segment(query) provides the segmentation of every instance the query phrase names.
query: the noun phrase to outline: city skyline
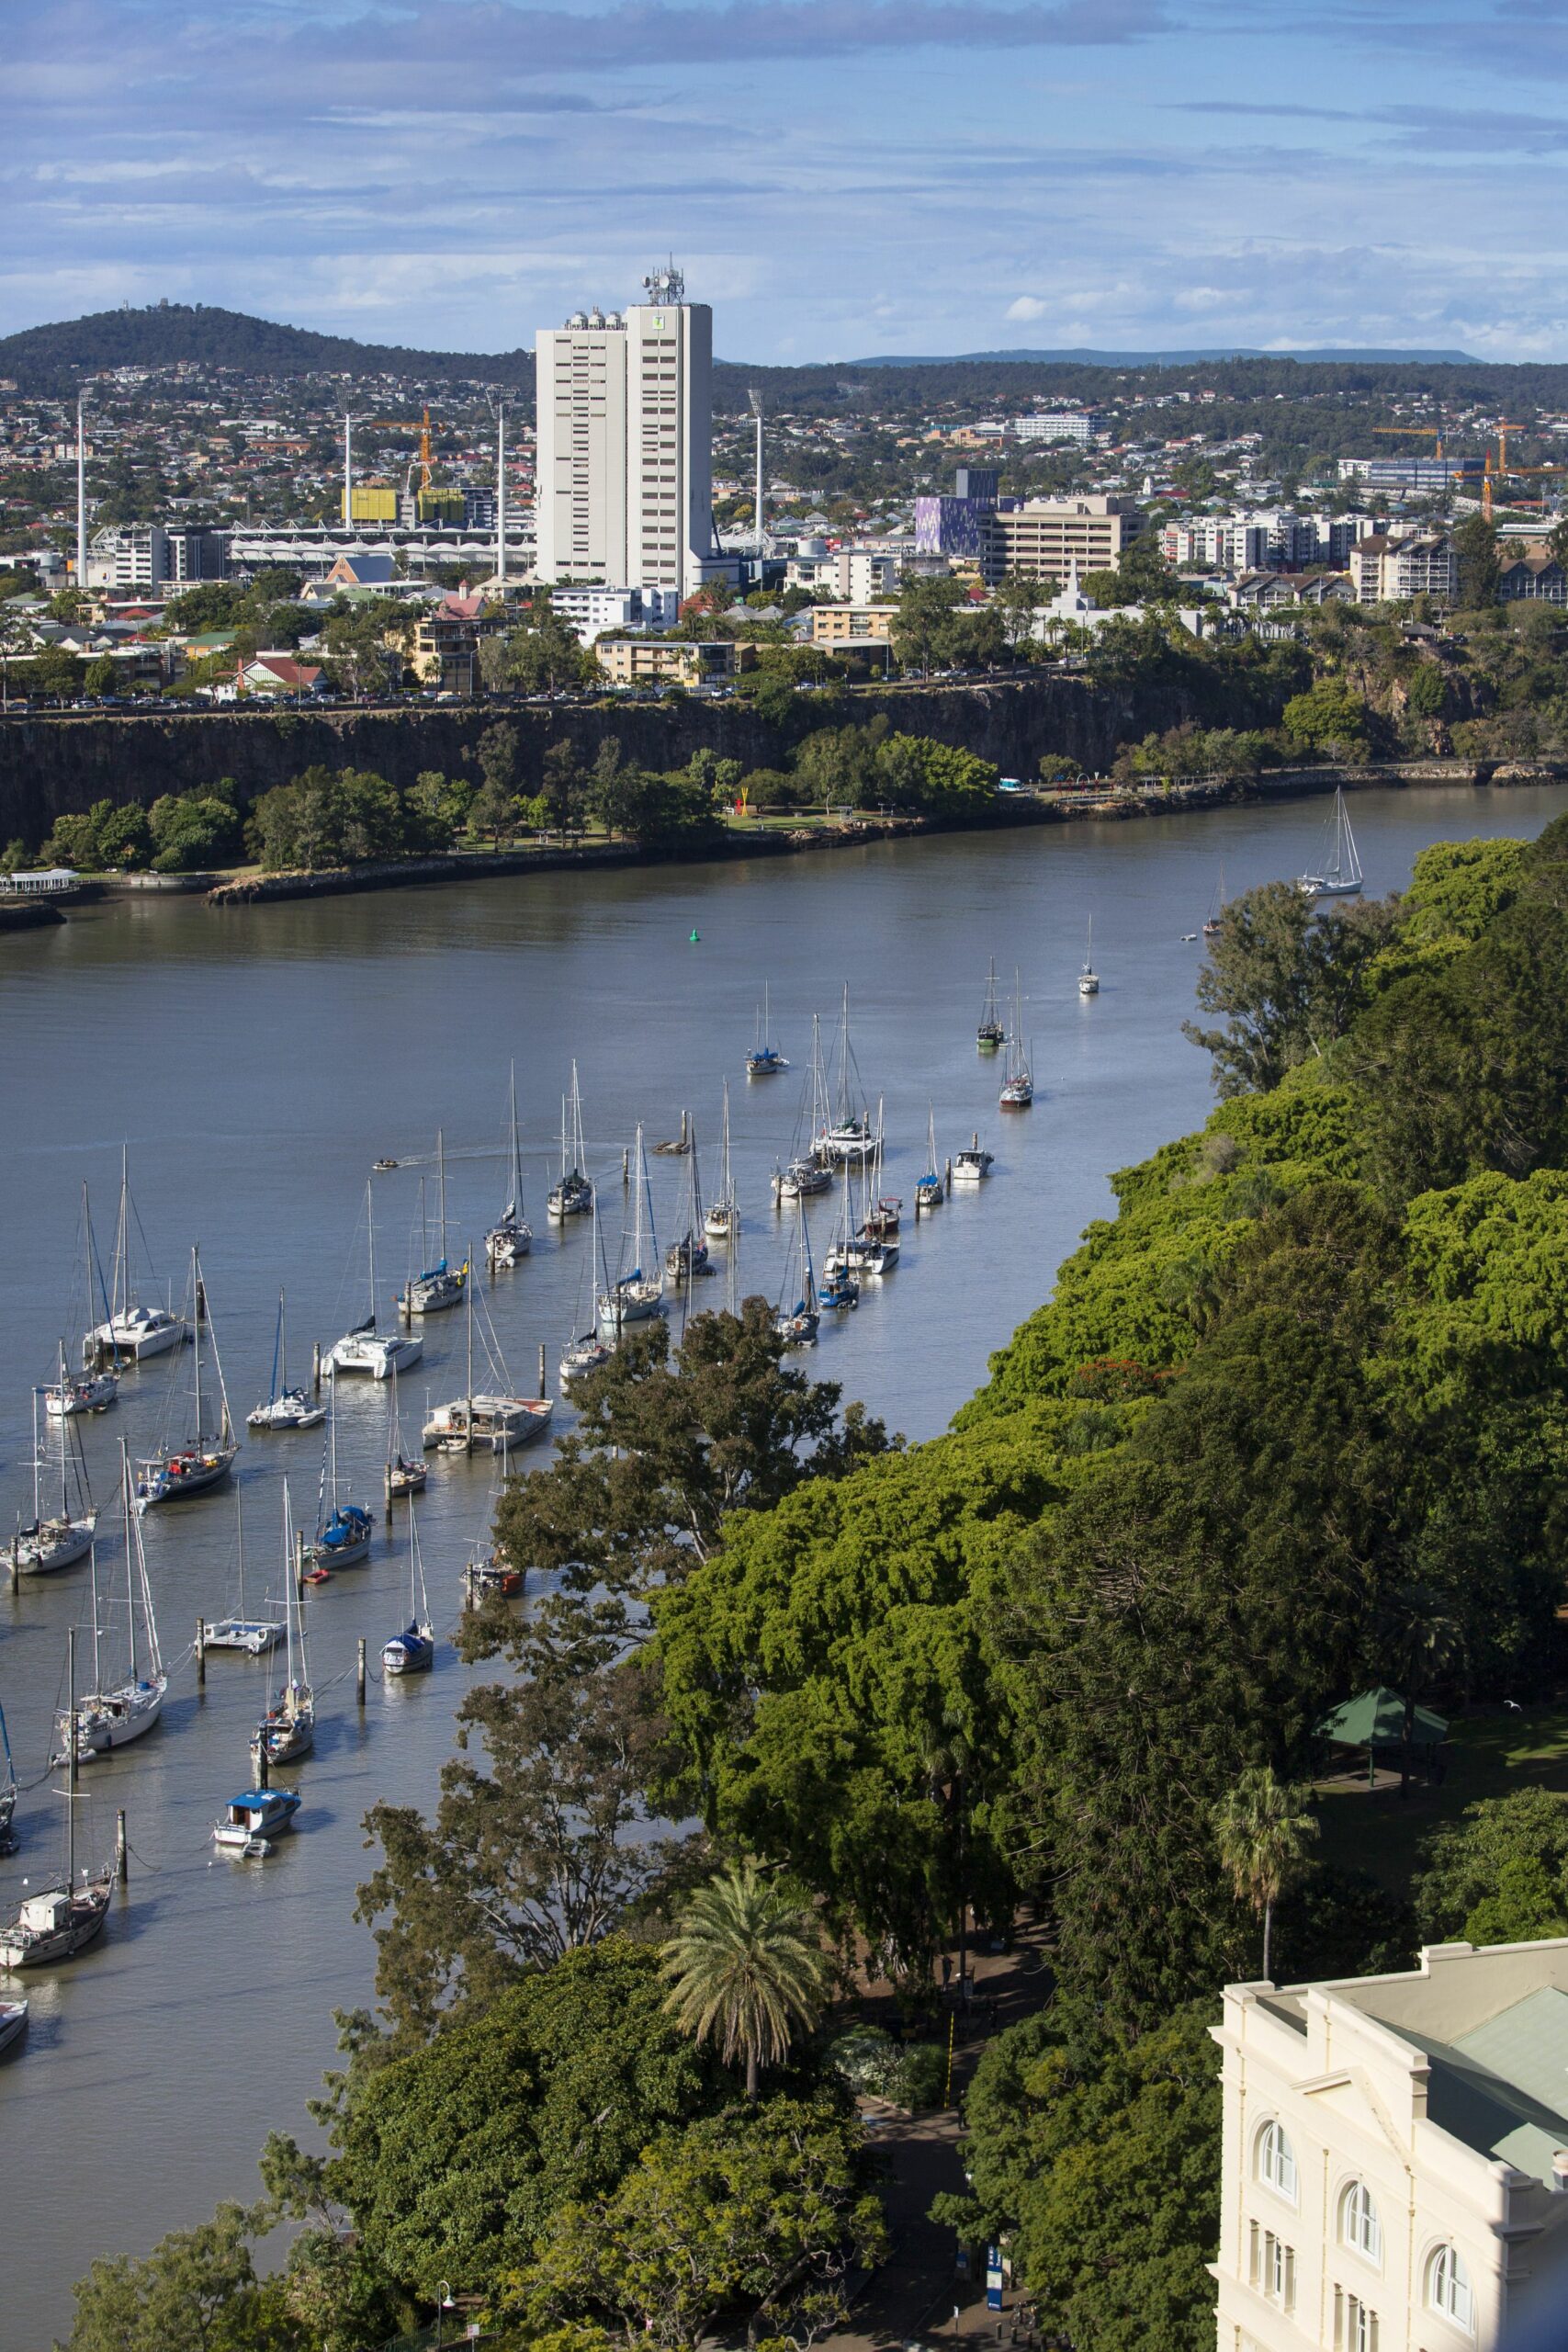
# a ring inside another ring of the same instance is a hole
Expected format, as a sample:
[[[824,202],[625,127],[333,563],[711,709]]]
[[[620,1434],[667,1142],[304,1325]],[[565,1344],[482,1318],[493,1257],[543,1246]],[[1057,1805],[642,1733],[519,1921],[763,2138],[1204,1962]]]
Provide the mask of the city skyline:
[[[1539,231],[1520,251],[1513,191],[1526,158],[1542,220],[1568,144],[1568,25],[1464,0],[1429,8],[1274,5],[1242,17],[1207,0],[1059,0],[1059,5],[686,0],[680,6],[321,5],[321,0],[247,0],[218,19],[181,0],[156,12],[127,0],[77,0],[10,28],[6,181],[12,234],[0,277],[0,333],[130,301],[207,301],[371,340],[483,352],[517,347],[582,303],[624,308],[656,250],[676,250],[693,292],[720,315],[720,353],[762,362],[1022,347],[1461,346],[1483,358],[1553,358],[1564,343],[1558,257]]]

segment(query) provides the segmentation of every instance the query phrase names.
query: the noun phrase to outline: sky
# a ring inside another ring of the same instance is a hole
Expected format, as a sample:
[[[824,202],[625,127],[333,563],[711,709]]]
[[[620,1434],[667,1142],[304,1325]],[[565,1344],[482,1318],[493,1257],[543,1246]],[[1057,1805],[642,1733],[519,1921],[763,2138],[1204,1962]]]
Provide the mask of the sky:
[[[582,305],[621,306],[666,254],[684,268],[689,298],[712,302],[719,356],[773,363],[1008,348],[1412,345],[1517,359],[1568,357],[1568,0],[0,0],[0,332],[158,298],[213,303],[367,340],[478,352],[512,349]]]

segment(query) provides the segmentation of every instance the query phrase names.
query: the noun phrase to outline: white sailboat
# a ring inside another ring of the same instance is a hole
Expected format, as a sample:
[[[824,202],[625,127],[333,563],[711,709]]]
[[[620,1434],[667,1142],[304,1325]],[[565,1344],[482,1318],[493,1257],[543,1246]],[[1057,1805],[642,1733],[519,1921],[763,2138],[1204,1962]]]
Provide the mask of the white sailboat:
[[[594,1202],[594,1188],[585,1170],[586,1154],[577,1064],[572,1060],[570,1098],[562,1099],[561,1166],[560,1179],[547,1197],[547,1215],[552,1222],[563,1222],[569,1217],[590,1213]]]
[[[299,1596],[300,1549],[293,1528],[288,1484],[284,1480],[282,1569],[286,1599],[286,1652],[284,1686],[275,1701],[269,1689],[267,1712],[251,1738],[251,1756],[259,1774],[266,1767],[296,1761],[313,1749],[316,1717],[306,1645],[304,1620]]]
[[[374,1236],[373,1180],[367,1180],[366,1208],[369,1284],[368,1317],[337,1341],[328,1353],[327,1363],[332,1373],[355,1373],[383,1380],[418,1362],[423,1352],[423,1337],[415,1332],[396,1330],[383,1335],[378,1329]]]
[[[1334,812],[1328,831],[1327,851],[1319,871],[1303,875],[1298,880],[1298,889],[1312,899],[1360,895],[1363,886],[1363,876],[1342,787],[1336,790]]]
[[[861,1163],[879,1148],[880,1137],[871,1123],[851,1041],[848,985],[843,989],[840,1032],[835,1060],[837,1079],[836,1096],[831,1119],[814,1135],[813,1152],[817,1159],[828,1162]]]
[[[191,1325],[194,1341],[194,1410],[192,1437],[140,1461],[135,1498],[139,1512],[159,1504],[208,1491],[228,1476],[240,1448],[233,1433],[215,1330],[211,1328],[197,1249],[192,1248],[190,1280]],[[216,1424],[210,1432],[204,1428],[203,1357],[202,1336],[204,1326],[209,1333],[219,1409]]]
[[[916,1189],[917,1208],[922,1213],[942,1204],[944,1196],[942,1171],[938,1159],[934,1126],[934,1105],[931,1105],[928,1115],[928,1153],[926,1168],[917,1179]]]
[[[1100,988],[1100,980],[1094,968],[1092,956],[1092,914],[1088,919],[1088,932],[1085,961],[1077,979],[1077,988],[1079,995],[1087,998],[1098,994]]]
[[[732,1174],[729,1103],[727,1078],[724,1082],[721,1136],[721,1163],[718,1193],[708,1207],[703,1220],[705,1233],[711,1239],[728,1241],[739,1238],[739,1216]]]
[[[846,1182],[840,1199],[833,1237],[825,1263],[824,1274],[818,1285],[816,1296],[818,1306],[840,1313],[854,1310],[859,1305],[860,1284],[850,1261],[851,1234],[850,1224],[852,1185]]]
[[[591,1248],[586,1270],[580,1263],[579,1283],[571,1334],[559,1360],[558,1377],[563,1396],[575,1380],[597,1370],[611,1360],[612,1349],[600,1338],[592,1319],[584,1329],[583,1280],[585,1272],[591,1300],[595,1295],[601,1273],[606,1294],[609,1289],[608,1268],[604,1265],[598,1216],[597,1200],[592,1203]]]
[[[398,1377],[394,1370],[389,1386],[384,1492],[389,1504],[423,1491],[428,1480],[428,1470],[422,1458],[407,1456],[403,1451],[398,1395]]]
[[[65,1751],[82,1762],[131,1743],[158,1724],[167,1688],[143,1546],[141,1516],[134,1504],[129,1452],[121,1442],[121,1481],[126,1544],[127,1657],[125,1678],[117,1683],[105,1678],[95,1555],[93,1584],[93,1689],[57,1719]]]
[[[318,1495],[317,1528],[310,1548],[313,1579],[322,1581],[333,1569],[360,1565],[368,1558],[373,1531],[373,1519],[368,1508],[340,1498],[336,1436],[336,1395],[334,1383],[327,1423],[328,1433]]]
[[[500,1222],[485,1235],[486,1257],[492,1270],[513,1266],[531,1250],[532,1233],[525,1214],[516,1101],[514,1060],[511,1067],[510,1095],[510,1140],[507,1196]]]
[[[306,1649],[303,1614],[299,1600],[299,1547],[292,1527],[289,1490],[285,1479],[283,1504],[283,1570],[286,1598],[286,1653],[284,1686],[275,1703],[269,1689],[268,1711],[251,1739],[251,1753],[259,1771],[263,1766],[289,1762],[309,1753],[314,1745],[315,1712]]]
[[[1222,862],[1215,896],[1201,927],[1202,936],[1206,940],[1214,938],[1219,933],[1227,903],[1224,867]]]
[[[39,1391],[35,1389],[33,1400],[33,1518],[29,1525],[18,1528],[10,1545],[13,1573],[31,1577],[53,1572],[80,1561],[91,1549],[98,1516],[93,1508],[79,1436],[64,1417],[51,1423],[59,1476],[59,1508],[46,1511],[42,1483],[47,1464],[39,1424]],[[63,1342],[59,1355],[60,1381],[65,1380]],[[50,1479],[52,1501],[53,1475]]]
[[[132,1261],[132,1227],[140,1234],[140,1221],[129,1191],[128,1149],[122,1146],[122,1172],[111,1299],[105,1321],[88,1330],[82,1346],[84,1369],[94,1370],[107,1363],[117,1369],[167,1351],[180,1345],[186,1337],[186,1324],[167,1308],[142,1303],[137,1295]]]
[[[618,1339],[625,1327],[664,1313],[663,1275],[660,1261],[641,1124],[636,1130],[633,1178],[633,1220],[630,1233],[623,1233],[616,1279],[597,1299],[597,1320],[602,1336]]]
[[[1030,1058],[1021,1036],[1021,996],[1020,979],[1015,972],[1014,1011],[1012,1027],[1007,1042],[1004,1081],[998,1099],[1000,1108],[1005,1111],[1016,1111],[1032,1106],[1033,1097],[1033,1084]]]
[[[381,1655],[383,1672],[395,1678],[431,1670],[434,1663],[435,1643],[418,1539],[415,1510],[411,1502],[409,1516],[411,1594],[411,1612],[409,1625],[384,1645]]]
[[[78,1884],[75,1852],[76,1747],[70,1743],[66,1758],[66,1860],[62,1882],[27,1896],[13,1925],[0,1931],[0,1968],[12,1971],[71,1960],[95,1939],[105,1925],[112,1892],[112,1879],[106,1872]],[[68,1633],[67,1719],[75,1714],[75,1631]]]
[[[118,1396],[118,1374],[109,1365],[71,1375],[65,1371],[62,1350],[59,1378],[45,1392],[45,1412],[51,1419],[66,1419],[87,1413],[100,1413],[114,1405]],[[93,1230],[87,1184],[84,1182],[82,1192],[82,1235],[84,1253],[85,1313],[90,1316],[93,1310],[96,1273],[107,1317],[111,1310],[104,1289]]]
[[[287,1431],[318,1427],[325,1419],[326,1406],[311,1397],[302,1385],[288,1385],[288,1373],[285,1293],[281,1287],[279,1293],[272,1371],[268,1399],[256,1407],[247,1415],[247,1427],[259,1431]]]
[[[237,1611],[234,1614],[219,1618],[207,1624],[202,1634],[202,1648],[232,1649],[255,1657],[268,1653],[284,1635],[285,1624],[272,1616],[249,1614],[245,1605],[243,1498],[236,1488]]]
[[[438,1130],[436,1143],[439,1257],[434,1264],[427,1262],[421,1273],[409,1279],[397,1302],[405,1317],[428,1315],[452,1308],[461,1303],[468,1282],[468,1267],[466,1260],[460,1268],[454,1268],[448,1261],[446,1238],[447,1219],[443,1133]],[[422,1252],[428,1259],[427,1246]]]

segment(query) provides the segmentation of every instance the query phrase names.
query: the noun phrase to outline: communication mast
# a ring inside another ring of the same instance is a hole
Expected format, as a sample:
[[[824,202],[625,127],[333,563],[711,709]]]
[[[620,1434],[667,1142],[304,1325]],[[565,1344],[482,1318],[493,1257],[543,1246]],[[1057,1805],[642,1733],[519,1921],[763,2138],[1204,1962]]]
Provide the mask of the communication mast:
[[[760,390],[750,389],[748,396],[751,413],[755,422],[755,512],[754,527],[759,560],[764,552],[764,491],[762,398]]]

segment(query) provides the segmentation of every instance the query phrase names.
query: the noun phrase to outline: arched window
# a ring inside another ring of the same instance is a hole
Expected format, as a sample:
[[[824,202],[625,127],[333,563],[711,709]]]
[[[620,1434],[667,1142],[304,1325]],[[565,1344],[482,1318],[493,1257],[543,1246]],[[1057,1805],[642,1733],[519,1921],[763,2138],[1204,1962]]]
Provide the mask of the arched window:
[[[1375,2205],[1364,2183],[1354,2182],[1344,2190],[1340,2201],[1339,2224],[1341,2243],[1353,2249],[1372,2264],[1381,2266],[1383,2249],[1381,2223]]]
[[[1427,2265],[1427,2305],[1467,2333],[1473,2333],[1474,2309],[1472,2288],[1465,2263],[1452,2245],[1443,2245],[1432,2255]]]
[[[1255,2166],[1258,2178],[1269,2186],[1293,2205],[1298,2199],[1298,2176],[1294,2154],[1284,2130],[1277,2121],[1270,2120],[1260,2128],[1256,2143]]]

